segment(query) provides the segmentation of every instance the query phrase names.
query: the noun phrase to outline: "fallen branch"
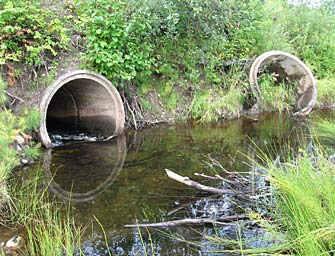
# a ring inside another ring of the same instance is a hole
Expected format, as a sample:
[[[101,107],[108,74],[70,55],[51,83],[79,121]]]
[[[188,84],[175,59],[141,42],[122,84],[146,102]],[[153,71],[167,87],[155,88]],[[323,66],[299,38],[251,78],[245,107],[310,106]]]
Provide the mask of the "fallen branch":
[[[165,169],[166,173],[168,176],[170,178],[174,180],[184,184],[188,186],[190,186],[198,190],[216,194],[235,194],[237,193],[231,190],[227,190],[215,188],[204,185],[201,184],[192,180],[185,176],[185,177],[178,174],[168,169]]]
[[[12,94],[7,91],[6,90],[6,95],[16,100],[18,100],[22,102],[23,102],[25,101],[21,98]]]
[[[194,173],[195,176],[198,176],[213,180],[217,180],[221,178],[219,178],[215,176],[215,177],[203,174],[204,173],[199,174],[201,173]]]
[[[178,220],[169,221],[156,223],[140,224],[130,224],[124,225],[124,227],[129,228],[139,228],[137,227],[143,228],[150,227],[154,228],[169,227],[184,225],[202,225],[206,224],[217,225],[229,225],[228,221],[229,222],[245,219],[249,219],[249,215],[235,215],[231,216],[228,216],[217,219],[205,218],[198,218],[194,219],[190,218]]]

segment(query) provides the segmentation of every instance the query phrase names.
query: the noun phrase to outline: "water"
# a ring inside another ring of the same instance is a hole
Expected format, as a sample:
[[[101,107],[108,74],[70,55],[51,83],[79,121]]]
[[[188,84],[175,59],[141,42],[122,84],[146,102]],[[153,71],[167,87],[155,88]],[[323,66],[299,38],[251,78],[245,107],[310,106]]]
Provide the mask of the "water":
[[[215,175],[216,171],[223,176],[227,175],[220,169],[211,167],[211,158],[216,160],[229,172],[247,172],[253,168],[252,160],[258,161],[255,148],[276,157],[288,151],[296,150],[302,143],[310,140],[309,129],[306,121],[296,120],[287,115],[266,114],[256,118],[248,118],[205,125],[183,123],[172,125],[162,125],[138,131],[129,131],[123,136],[106,141],[68,143],[45,152],[43,164],[50,193],[56,196],[59,201],[72,202],[74,216],[78,225],[88,226],[83,238],[83,249],[86,255],[108,255],[107,247],[104,237],[105,231],[111,255],[143,255],[144,251],[141,236],[146,243],[150,256],[152,250],[158,255],[203,255],[215,248],[223,248],[206,242],[199,233],[211,234],[215,233],[222,237],[237,238],[238,226],[234,224],[215,228],[209,226],[196,228],[196,232],[187,227],[179,227],[168,229],[162,229],[165,234],[155,229],[143,229],[140,234],[137,229],[124,228],[125,224],[158,222],[186,218],[225,216],[232,215],[240,212],[242,207],[251,211],[255,207],[247,202],[238,203],[246,205],[234,205],[231,200],[218,196],[206,197],[193,189],[169,179],[163,170],[167,168],[179,174],[216,187],[225,187],[221,181],[213,181],[209,183],[206,179],[194,176],[194,172]],[[265,232],[255,227],[245,227],[242,236],[249,241],[250,247],[265,246],[275,241]],[[203,244],[201,248],[167,237],[170,234]],[[100,221],[104,229],[94,220],[92,215]],[[250,187],[241,185],[241,189],[250,189]]]

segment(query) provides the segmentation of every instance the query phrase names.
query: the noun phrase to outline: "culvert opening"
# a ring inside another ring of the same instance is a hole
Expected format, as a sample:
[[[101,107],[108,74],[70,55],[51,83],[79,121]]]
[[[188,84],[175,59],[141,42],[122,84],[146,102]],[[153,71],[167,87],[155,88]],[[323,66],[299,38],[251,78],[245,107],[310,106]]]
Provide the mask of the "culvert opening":
[[[293,103],[294,115],[307,115],[312,109],[316,103],[317,93],[316,82],[309,68],[298,58],[288,53],[280,51],[270,51],[262,54],[254,61],[250,69],[249,79],[251,87],[257,99],[257,104],[262,104],[262,97],[266,92],[266,87],[264,87],[259,83],[265,75],[271,76],[275,79],[274,86],[284,82],[288,86],[284,88],[286,91],[282,93],[292,98],[291,102]],[[289,89],[293,92],[288,93]]]
[[[84,71],[76,71],[62,76],[47,88],[41,101],[40,107],[42,115],[42,121],[40,129],[40,135],[42,143],[47,147],[52,147],[51,136],[55,134],[77,135],[83,133],[105,137],[114,136],[118,135],[123,131],[125,118],[122,101],[118,92],[107,79],[100,75]]]

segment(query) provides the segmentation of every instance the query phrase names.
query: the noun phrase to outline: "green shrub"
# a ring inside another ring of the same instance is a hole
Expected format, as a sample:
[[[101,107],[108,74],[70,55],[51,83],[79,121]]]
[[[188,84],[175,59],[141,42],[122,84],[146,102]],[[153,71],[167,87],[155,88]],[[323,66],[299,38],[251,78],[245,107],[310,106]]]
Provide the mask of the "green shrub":
[[[16,151],[9,145],[15,140],[15,136],[18,132],[17,126],[17,118],[9,111],[5,110],[0,112],[0,183],[6,181],[10,173],[15,166],[19,163]]]
[[[46,9],[40,8],[40,1],[16,0],[18,1],[0,0],[0,46],[0,65],[4,65],[7,61],[12,62],[23,62],[30,65],[42,65],[49,57],[56,56],[59,49],[65,48],[66,44],[69,39],[67,35],[67,31],[64,27],[63,21],[57,17],[56,13]]]
[[[306,5],[290,6],[285,3],[282,3],[282,10],[276,18],[276,22],[280,24],[283,29],[283,35],[288,38],[295,52],[302,60],[308,64],[317,75],[318,77],[322,78],[333,75],[335,71],[335,46],[333,43],[335,39],[335,15],[328,12],[326,6],[323,8],[311,8]]]
[[[153,49],[152,43],[147,39],[150,35],[151,26],[150,19],[141,9],[137,10],[129,9],[126,3],[117,0],[113,1],[101,0],[88,0],[85,4],[81,5],[80,10],[84,28],[87,36],[87,50],[84,55],[89,62],[89,65],[112,80],[116,81],[116,85],[123,86],[118,81],[133,79],[137,75],[151,75],[151,67],[154,62],[151,56]]]
[[[191,105],[191,117],[197,119],[203,122],[217,121],[218,119],[225,118],[233,116],[239,116],[244,104],[246,103],[246,98],[247,78],[245,73],[233,67],[232,69],[226,73],[223,74],[221,79],[223,84],[219,85],[213,85],[209,87],[205,88],[201,88],[196,90]]]
[[[231,88],[227,91],[220,88],[212,89],[205,90],[197,90],[191,104],[191,113],[193,118],[197,119],[201,122],[207,122],[216,121],[222,118],[230,117],[232,115],[238,116],[242,108],[244,100],[244,93],[240,89],[236,88]]]
[[[6,93],[7,83],[5,83],[5,82],[0,76],[0,107],[1,107],[7,102],[7,98]]]
[[[29,147],[25,148],[24,153],[25,157],[29,159],[29,160],[33,160],[37,158],[41,155],[41,144],[39,143],[31,143],[30,142]]]

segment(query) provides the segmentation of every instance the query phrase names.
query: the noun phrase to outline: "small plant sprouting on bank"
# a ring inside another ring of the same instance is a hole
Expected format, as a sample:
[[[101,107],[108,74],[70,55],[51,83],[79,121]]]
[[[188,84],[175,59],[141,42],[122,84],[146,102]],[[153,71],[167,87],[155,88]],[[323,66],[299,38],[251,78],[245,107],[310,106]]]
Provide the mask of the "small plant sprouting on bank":
[[[209,122],[233,116],[239,116],[244,104],[246,100],[246,86],[247,88],[246,80],[247,82],[244,72],[237,70],[233,68],[233,69],[222,75],[222,85],[212,85],[210,88],[197,90],[192,101],[191,106],[191,113],[192,117],[201,121],[202,122]]]
[[[24,130],[32,132],[36,132],[40,125],[40,112],[36,109],[31,109],[25,108],[21,114],[22,119],[23,123]]]

